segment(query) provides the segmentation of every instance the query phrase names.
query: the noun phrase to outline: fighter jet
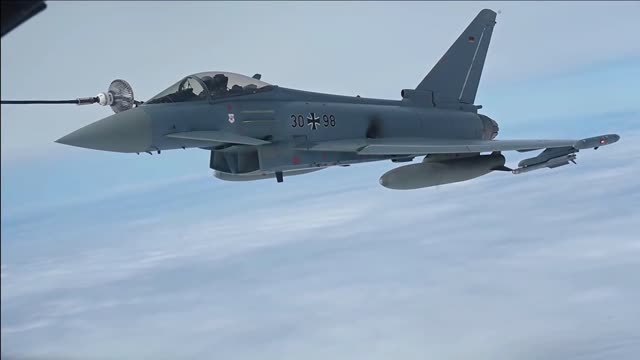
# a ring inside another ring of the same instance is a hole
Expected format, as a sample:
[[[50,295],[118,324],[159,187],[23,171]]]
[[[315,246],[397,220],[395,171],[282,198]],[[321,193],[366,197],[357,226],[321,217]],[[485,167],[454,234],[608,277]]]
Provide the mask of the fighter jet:
[[[58,139],[57,143],[105,151],[144,154],[160,153],[164,150],[195,148],[210,151],[210,166],[216,178],[232,181],[245,181],[276,178],[281,183],[284,177],[305,174],[330,167],[385,160],[413,163],[392,169],[380,177],[379,184],[390,189],[415,189],[469,180],[497,170],[519,174],[539,169],[560,167],[575,161],[577,151],[613,144],[621,138],[614,133],[582,139],[554,140],[498,140],[499,127],[496,121],[478,112],[482,107],[474,103],[496,19],[495,11],[484,9],[478,14],[421,82],[414,89],[403,89],[399,101],[318,93],[282,87],[262,81],[260,73],[251,77],[229,72],[203,72],[187,76],[145,102],[134,100],[131,88],[124,80],[115,80],[108,91],[95,97],[76,99],[77,104],[96,103],[111,106],[116,113]],[[504,151],[528,152],[542,149],[538,155],[521,161],[514,170],[505,165]]]

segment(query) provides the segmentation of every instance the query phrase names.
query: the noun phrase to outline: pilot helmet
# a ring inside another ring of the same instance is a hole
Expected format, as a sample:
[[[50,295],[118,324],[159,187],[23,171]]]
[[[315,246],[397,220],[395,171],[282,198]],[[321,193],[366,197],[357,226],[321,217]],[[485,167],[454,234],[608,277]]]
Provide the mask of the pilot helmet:
[[[223,74],[216,74],[213,78],[213,84],[217,85],[215,86],[217,87],[224,88],[226,89],[228,82],[228,77]]]

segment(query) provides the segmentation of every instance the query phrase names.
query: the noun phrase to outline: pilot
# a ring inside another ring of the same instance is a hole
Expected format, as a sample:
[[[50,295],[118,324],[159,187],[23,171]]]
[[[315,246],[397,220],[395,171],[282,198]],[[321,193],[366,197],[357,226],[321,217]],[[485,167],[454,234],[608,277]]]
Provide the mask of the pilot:
[[[227,91],[228,77],[223,74],[216,74],[210,81],[206,82],[207,86],[211,92],[213,96],[225,94]]]

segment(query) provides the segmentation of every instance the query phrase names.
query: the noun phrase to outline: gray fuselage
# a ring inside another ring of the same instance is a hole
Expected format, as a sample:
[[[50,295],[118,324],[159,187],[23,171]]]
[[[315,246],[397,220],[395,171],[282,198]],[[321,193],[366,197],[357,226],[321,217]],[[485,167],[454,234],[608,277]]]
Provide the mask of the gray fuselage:
[[[390,156],[366,156],[343,152],[304,151],[305,147],[316,142],[358,138],[380,138],[413,137],[462,140],[469,139],[488,139],[491,133],[487,128],[489,122],[477,113],[446,109],[411,106],[407,101],[384,100],[316,93],[276,87],[268,91],[234,97],[177,103],[146,104],[130,111],[144,112],[149,119],[151,130],[149,143],[130,149],[139,152],[198,147],[210,149],[214,152],[234,154],[242,164],[233,168],[225,164],[231,155],[219,156],[219,162],[213,154],[211,168],[224,173],[241,174],[295,170],[389,159],[394,158]],[[270,141],[272,143],[257,147],[237,145],[231,146],[204,144],[200,141],[168,138],[167,133],[218,130]]]

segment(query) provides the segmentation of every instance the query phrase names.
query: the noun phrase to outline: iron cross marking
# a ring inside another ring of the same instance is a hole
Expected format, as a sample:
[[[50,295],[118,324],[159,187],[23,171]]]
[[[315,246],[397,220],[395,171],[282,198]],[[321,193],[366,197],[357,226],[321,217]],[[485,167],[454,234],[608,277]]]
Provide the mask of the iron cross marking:
[[[314,111],[309,114],[311,115],[307,117],[307,123],[310,127],[311,125],[312,130],[316,130],[318,126],[319,128],[320,122],[320,117],[315,115]]]

